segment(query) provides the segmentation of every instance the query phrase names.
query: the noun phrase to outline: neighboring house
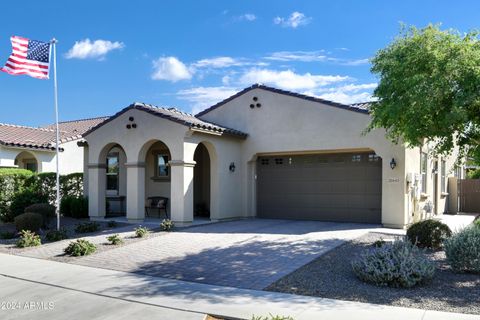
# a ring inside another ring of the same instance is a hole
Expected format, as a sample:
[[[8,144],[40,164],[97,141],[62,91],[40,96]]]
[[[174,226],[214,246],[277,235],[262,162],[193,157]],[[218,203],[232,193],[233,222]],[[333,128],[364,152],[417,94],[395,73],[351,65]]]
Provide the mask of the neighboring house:
[[[21,168],[30,170],[34,172],[56,172],[55,132],[55,125],[51,125],[39,128],[6,124],[0,124],[0,167],[7,168]],[[59,122],[60,137],[60,141],[59,145],[60,149],[59,164],[60,173],[65,174],[84,171],[83,164],[83,149],[76,144],[81,141],[83,133],[92,127],[97,125],[108,118],[106,117],[87,119],[63,122]]]
[[[436,158],[427,155],[427,146],[421,150],[393,144],[385,137],[385,130],[374,130],[364,136],[363,132],[370,122],[367,104],[346,105],[256,84],[194,116],[172,108],[160,108],[140,103],[134,103],[85,133],[86,164],[88,171],[89,216],[93,219],[104,219],[107,196],[111,205],[115,200],[126,208],[126,217],[130,220],[142,220],[145,216],[145,206],[150,197],[165,197],[169,199],[168,209],[172,219],[179,224],[189,224],[199,215],[206,215],[213,220],[255,216],[269,218],[302,219],[379,223],[388,227],[403,228],[413,220],[445,212],[447,207],[448,177],[454,175],[454,157]]]

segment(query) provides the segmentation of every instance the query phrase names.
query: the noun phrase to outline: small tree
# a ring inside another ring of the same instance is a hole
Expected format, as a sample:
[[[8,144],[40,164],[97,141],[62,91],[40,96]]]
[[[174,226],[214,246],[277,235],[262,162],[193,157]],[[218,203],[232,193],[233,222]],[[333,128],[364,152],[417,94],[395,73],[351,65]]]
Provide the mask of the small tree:
[[[476,31],[463,34],[453,30],[440,30],[439,26],[430,25],[422,29],[403,27],[398,37],[387,47],[378,51],[372,60],[371,71],[379,77],[379,83],[373,94],[379,101],[371,106],[372,121],[367,131],[377,128],[385,128],[389,137],[396,142],[400,140],[411,146],[421,146],[425,140],[435,142],[434,151],[440,154],[449,154],[457,145],[461,155],[469,155],[480,161],[480,42]]]

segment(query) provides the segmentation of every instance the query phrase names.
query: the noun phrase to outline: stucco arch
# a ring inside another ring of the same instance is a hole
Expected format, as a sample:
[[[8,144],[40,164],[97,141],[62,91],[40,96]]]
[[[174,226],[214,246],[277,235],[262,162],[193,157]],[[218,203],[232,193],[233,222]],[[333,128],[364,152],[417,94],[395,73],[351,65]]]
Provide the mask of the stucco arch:
[[[128,154],[125,148],[120,143],[116,142],[111,142],[106,144],[98,151],[98,156],[94,157],[95,161],[99,164],[101,164],[105,163],[105,160],[108,154],[112,148],[117,147],[121,148],[125,153],[126,159],[127,162],[128,160]]]
[[[220,198],[219,189],[218,166],[218,157],[216,149],[213,143],[207,140],[203,140],[197,143],[194,151],[194,155],[200,146],[204,146],[207,152],[209,160],[209,186],[210,190],[209,203],[210,219],[214,220],[219,218],[219,196]],[[194,176],[194,183],[195,181],[195,174]],[[198,162],[196,165],[200,165]]]
[[[24,150],[20,151],[15,155],[14,164],[18,166],[19,168],[26,169],[26,168],[23,163],[21,165],[22,160],[27,159],[34,159],[37,167],[36,172],[42,172],[42,161],[40,161],[35,153]]]

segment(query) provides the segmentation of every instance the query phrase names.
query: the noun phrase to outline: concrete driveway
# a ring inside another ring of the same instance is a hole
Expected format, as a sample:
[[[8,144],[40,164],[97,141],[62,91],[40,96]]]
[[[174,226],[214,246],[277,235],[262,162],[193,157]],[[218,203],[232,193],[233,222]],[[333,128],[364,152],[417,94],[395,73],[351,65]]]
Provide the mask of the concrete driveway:
[[[82,265],[168,278],[217,285],[260,290],[326,252],[348,240],[359,236],[373,229],[380,228],[379,226],[362,224],[282,220],[250,219],[244,220],[218,223],[188,228],[114,249],[78,259],[75,263]]]

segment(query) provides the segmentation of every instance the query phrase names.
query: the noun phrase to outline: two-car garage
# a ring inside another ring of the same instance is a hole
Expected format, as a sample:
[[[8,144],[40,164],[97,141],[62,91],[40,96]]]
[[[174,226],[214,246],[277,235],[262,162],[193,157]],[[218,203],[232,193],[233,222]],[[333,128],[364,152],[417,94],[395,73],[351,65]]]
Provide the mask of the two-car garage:
[[[292,155],[278,155],[260,156],[257,160],[257,216],[265,218],[298,219],[374,223],[381,223],[382,175],[382,159],[373,152],[348,153],[335,153]]]

